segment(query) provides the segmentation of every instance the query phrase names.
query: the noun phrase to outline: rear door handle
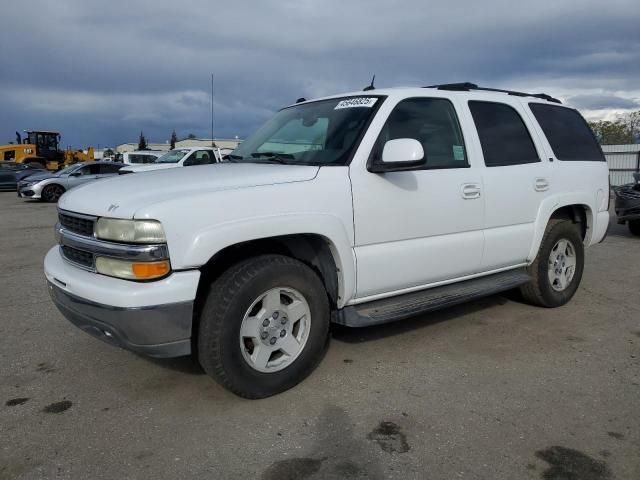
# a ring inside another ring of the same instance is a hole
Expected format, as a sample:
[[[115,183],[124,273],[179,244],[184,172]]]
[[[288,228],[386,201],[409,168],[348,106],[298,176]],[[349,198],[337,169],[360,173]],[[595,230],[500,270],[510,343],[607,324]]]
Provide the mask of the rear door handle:
[[[548,190],[550,185],[549,184],[548,180],[545,178],[536,178],[534,184],[534,189],[537,191],[542,192]]]
[[[481,193],[481,189],[479,184],[473,183],[469,183],[461,185],[461,191],[463,199],[475,199],[480,197]]]

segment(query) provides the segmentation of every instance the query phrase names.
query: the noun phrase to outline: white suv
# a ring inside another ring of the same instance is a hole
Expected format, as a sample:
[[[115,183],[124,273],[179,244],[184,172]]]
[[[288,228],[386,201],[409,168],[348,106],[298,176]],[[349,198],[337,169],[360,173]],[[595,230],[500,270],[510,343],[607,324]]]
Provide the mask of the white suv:
[[[196,355],[204,369],[227,389],[247,398],[266,397],[294,386],[312,371],[325,352],[331,322],[359,328],[398,320],[496,292],[520,287],[527,302],[546,307],[562,306],[575,294],[584,270],[584,249],[603,240],[609,223],[608,168],[598,144],[580,113],[545,95],[484,89],[471,84],[454,84],[420,88],[382,89],[299,102],[281,110],[220,164],[120,177],[81,187],[63,196],[59,203],[58,245],[48,252],[44,266],[52,297],[62,313],[80,328],[114,345],[155,356]]]

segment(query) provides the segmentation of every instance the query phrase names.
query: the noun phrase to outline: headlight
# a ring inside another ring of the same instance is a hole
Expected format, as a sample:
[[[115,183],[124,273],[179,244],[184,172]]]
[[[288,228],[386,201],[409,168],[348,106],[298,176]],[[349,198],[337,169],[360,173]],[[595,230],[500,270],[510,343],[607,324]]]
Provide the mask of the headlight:
[[[170,262],[166,260],[154,262],[137,262],[104,257],[96,257],[96,271],[101,274],[114,277],[131,280],[149,280],[159,278],[165,276],[170,270]]]
[[[95,229],[96,236],[101,239],[127,243],[166,243],[166,238],[161,223],[155,220],[129,220],[105,218],[100,218],[97,223]]]

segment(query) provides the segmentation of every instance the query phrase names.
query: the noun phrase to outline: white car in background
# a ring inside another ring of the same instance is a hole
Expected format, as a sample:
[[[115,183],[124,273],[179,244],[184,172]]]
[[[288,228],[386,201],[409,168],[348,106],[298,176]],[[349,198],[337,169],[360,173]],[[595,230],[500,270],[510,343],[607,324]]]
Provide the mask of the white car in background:
[[[153,163],[160,157],[167,152],[161,151],[152,151],[146,150],[144,151],[139,151],[123,152],[121,161],[126,165],[146,164]]]
[[[120,174],[132,173],[136,173],[148,171],[174,168],[187,166],[211,164],[220,162],[221,154],[215,149],[211,147],[193,147],[189,148],[178,148],[171,150],[158,158],[152,163],[141,165],[137,165],[125,166],[120,170]]]

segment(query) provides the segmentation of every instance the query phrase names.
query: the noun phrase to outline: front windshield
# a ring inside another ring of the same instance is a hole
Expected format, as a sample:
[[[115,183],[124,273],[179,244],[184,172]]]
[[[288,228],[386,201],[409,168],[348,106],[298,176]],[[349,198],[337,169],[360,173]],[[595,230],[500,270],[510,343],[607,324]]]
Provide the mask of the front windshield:
[[[281,110],[255,133],[236,148],[228,157],[230,161],[241,162],[271,162],[308,165],[345,165],[355,145],[366,125],[384,99],[380,97],[348,97],[320,101],[297,105]]]
[[[82,164],[74,164],[63,169],[58,172],[59,175],[67,175],[77,170],[82,167]]]
[[[189,153],[189,150],[171,150],[157,159],[154,163],[176,163],[180,161],[183,157]]]

